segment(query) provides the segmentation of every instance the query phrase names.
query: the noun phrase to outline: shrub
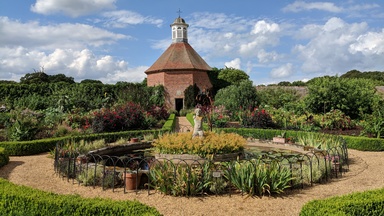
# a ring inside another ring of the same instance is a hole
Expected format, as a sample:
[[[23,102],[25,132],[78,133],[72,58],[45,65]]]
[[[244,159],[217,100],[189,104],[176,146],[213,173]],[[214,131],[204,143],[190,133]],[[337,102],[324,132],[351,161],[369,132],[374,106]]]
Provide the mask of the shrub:
[[[159,120],[163,120],[168,118],[169,116],[169,112],[167,110],[164,106],[160,107],[158,106],[153,106],[147,111],[147,115],[148,114],[154,118],[154,119]]]
[[[66,137],[43,139],[39,140],[16,142],[0,142],[0,147],[4,147],[8,155],[13,156],[18,156],[31,155],[52,151],[58,143],[65,143],[69,141],[74,142],[81,141],[79,140],[84,140],[88,142],[96,140],[104,139],[106,143],[110,143],[122,138],[131,139],[129,138],[144,136],[142,135],[150,133],[154,134],[155,138],[167,130],[146,130],[144,131],[136,130],[134,131],[129,131],[109,133],[92,134],[88,134],[79,136]]]
[[[337,130],[341,129],[342,130],[354,128],[356,126],[349,116],[347,116],[341,111],[337,109],[335,109],[323,115],[322,120],[320,123],[321,128],[326,129],[333,130]]]
[[[347,136],[343,136],[347,144],[347,147],[353,149],[364,151],[384,151],[384,139],[374,138],[359,137]]]
[[[270,115],[263,109],[260,110],[256,108],[251,112],[249,111],[243,114],[241,123],[244,127],[259,128],[274,128],[275,126]]]
[[[36,134],[39,132],[40,128],[40,123],[41,123],[43,119],[43,115],[28,109],[24,109],[26,110],[15,110],[11,111],[10,123],[11,122],[12,123],[8,129],[7,132],[8,139],[14,141],[18,141],[33,140]]]
[[[132,129],[143,129],[145,125],[145,117],[143,111],[139,105],[130,102],[124,105],[116,107],[113,109],[102,109],[93,113],[94,117],[92,124],[93,131],[97,133],[106,132],[122,131]]]
[[[0,178],[0,211],[2,215],[100,215],[104,216],[111,215],[116,215],[120,216],[127,215],[162,215],[154,208],[143,204],[137,201],[120,201],[108,199],[94,198],[82,198],[78,195],[60,195],[48,192],[38,190],[23,186],[18,186]]]
[[[210,177],[209,167],[210,163],[205,163],[200,165],[192,166],[179,166],[175,163],[171,161],[167,161],[162,164],[158,163],[151,167],[150,172],[150,179],[152,180],[150,186],[168,195],[179,196],[192,196],[201,195],[205,192],[208,192],[209,190],[208,186],[211,184],[212,180]]]
[[[228,169],[224,170],[225,175],[236,188],[252,196],[257,195],[261,196],[267,194],[278,193],[282,193],[286,188],[290,187],[289,184],[292,179],[290,170],[286,167],[279,167],[279,164],[277,162],[273,162],[268,165],[260,160],[254,160],[239,162],[234,162],[230,164]]]
[[[222,105],[232,114],[231,118],[234,119],[238,116],[234,116],[239,110],[250,109],[254,108],[257,104],[256,105],[257,98],[256,91],[251,81],[243,81],[236,85],[231,85],[225,88],[219,90],[215,97],[215,105]]]
[[[192,132],[187,133],[165,134],[159,139],[155,140],[153,144],[155,152],[159,153],[170,154],[191,154],[198,155],[204,157],[208,157],[209,155],[218,154],[238,152],[244,148],[246,141],[243,137],[233,133],[223,133],[205,132],[203,138],[192,138]]]
[[[300,214],[302,216],[307,216],[340,215],[384,215],[384,189],[381,189],[364,192],[354,193],[349,195],[337,196],[323,200],[314,200],[309,202],[302,207]]]
[[[164,124],[162,128],[162,130],[169,131],[173,131],[176,124],[176,115],[174,114],[170,114],[169,118],[167,120]]]
[[[212,119],[211,119],[213,127],[215,127],[220,128],[225,127],[230,118],[227,111],[226,110],[224,106],[215,106],[212,111]]]
[[[4,148],[0,148],[0,168],[6,165],[7,163],[8,165],[9,159],[8,153],[7,155]]]

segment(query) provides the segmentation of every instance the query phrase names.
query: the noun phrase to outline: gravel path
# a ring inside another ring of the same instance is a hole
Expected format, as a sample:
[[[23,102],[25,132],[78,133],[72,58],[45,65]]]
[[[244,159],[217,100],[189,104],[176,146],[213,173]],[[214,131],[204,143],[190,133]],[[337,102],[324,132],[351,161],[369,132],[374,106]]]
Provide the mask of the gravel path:
[[[138,194],[131,192],[124,194],[122,189],[102,191],[102,188],[96,188],[81,186],[60,178],[54,173],[53,166],[53,159],[48,158],[48,154],[44,154],[20,157],[11,157],[9,164],[0,169],[0,177],[7,179],[15,184],[24,185],[43,190],[63,194],[78,194],[85,197],[100,197],[121,200],[127,199],[131,200],[135,199],[143,203],[153,206],[165,215],[276,215],[280,216],[285,215],[298,215],[303,205],[307,202],[314,199],[320,199],[332,196],[346,194],[354,192],[380,188],[384,188],[384,152],[364,152],[353,150],[349,150],[350,166],[350,171],[338,179],[333,179],[330,183],[317,185],[301,190],[288,191],[288,193],[278,197],[250,197],[238,195],[213,196],[194,198],[177,197],[165,196],[158,193],[149,195],[145,191]]]

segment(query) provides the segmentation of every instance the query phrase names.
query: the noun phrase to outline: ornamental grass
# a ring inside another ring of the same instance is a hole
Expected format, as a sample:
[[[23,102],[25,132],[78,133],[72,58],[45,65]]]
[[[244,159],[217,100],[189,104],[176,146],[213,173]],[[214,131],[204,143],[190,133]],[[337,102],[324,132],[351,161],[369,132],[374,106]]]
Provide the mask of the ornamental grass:
[[[225,133],[205,132],[203,137],[198,137],[192,138],[192,132],[185,133],[181,133],[165,134],[153,142],[154,150],[155,153],[166,154],[189,154],[198,155],[206,158],[211,155],[220,154],[233,153],[238,152],[243,150],[246,144],[246,140],[241,136],[237,134],[231,133]]]

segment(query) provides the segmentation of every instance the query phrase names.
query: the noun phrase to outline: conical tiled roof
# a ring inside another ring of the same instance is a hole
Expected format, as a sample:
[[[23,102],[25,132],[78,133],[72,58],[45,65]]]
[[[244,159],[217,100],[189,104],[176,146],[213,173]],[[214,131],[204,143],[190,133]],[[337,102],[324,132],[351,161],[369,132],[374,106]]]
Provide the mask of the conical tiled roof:
[[[145,71],[145,73],[150,73],[163,71],[182,70],[197,70],[208,71],[212,70],[210,66],[206,63],[196,51],[191,47],[189,43],[185,42],[178,42],[176,43],[172,43],[168,48],[157,60],[150,68]]]

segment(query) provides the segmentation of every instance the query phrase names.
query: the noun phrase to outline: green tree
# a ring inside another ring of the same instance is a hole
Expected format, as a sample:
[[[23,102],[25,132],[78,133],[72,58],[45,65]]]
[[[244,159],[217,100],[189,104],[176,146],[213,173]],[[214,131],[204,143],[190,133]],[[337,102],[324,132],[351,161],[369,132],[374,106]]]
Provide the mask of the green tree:
[[[27,73],[25,76],[21,77],[20,82],[22,84],[34,84],[49,83],[49,75],[42,71],[36,71],[38,72],[31,73]]]
[[[71,84],[75,83],[74,78],[72,77],[68,77],[63,74],[58,74],[54,75],[50,75],[49,78],[49,82],[54,83],[62,82]]]
[[[374,98],[379,96],[374,93],[376,92],[375,85],[370,80],[364,79],[342,79],[338,77],[319,77],[321,78],[312,79],[308,86],[308,94],[305,100],[305,102],[308,108],[315,113],[326,113],[334,109],[339,109],[347,115],[354,119],[361,118],[364,113],[372,114],[372,106]]]
[[[288,81],[283,81],[281,82],[280,82],[276,85],[281,86],[291,86],[291,83]]]
[[[249,80],[249,76],[243,71],[239,69],[236,69],[231,67],[227,67],[219,71],[218,79],[224,80],[225,81],[231,84],[238,84],[243,81],[248,80]]]
[[[104,84],[99,80],[85,79],[80,82],[82,84]]]
[[[227,87],[220,90],[215,97],[214,105],[217,106],[222,105],[231,113],[233,118],[237,112],[244,110],[254,108],[257,104],[257,96],[255,87],[253,85],[252,81],[246,80],[241,82],[237,85],[231,85]]]
[[[187,109],[194,108],[196,105],[196,98],[199,93],[200,90],[196,84],[192,85],[191,85],[185,89],[184,94],[184,104],[186,108]]]
[[[208,75],[212,85],[213,85],[211,93],[213,96],[214,97],[219,90],[226,87],[230,85],[230,83],[224,80],[218,78],[219,74],[222,69],[219,69],[215,67],[210,71],[208,71]]]
[[[302,81],[293,81],[291,85],[292,86],[306,86],[306,83]]]
[[[297,91],[297,90],[287,87],[266,87],[262,88],[258,88],[257,95],[258,95],[259,103],[262,105],[268,105],[273,107],[277,109],[281,108],[285,108],[289,110],[290,107],[295,106],[296,103],[300,100],[300,96]]]

